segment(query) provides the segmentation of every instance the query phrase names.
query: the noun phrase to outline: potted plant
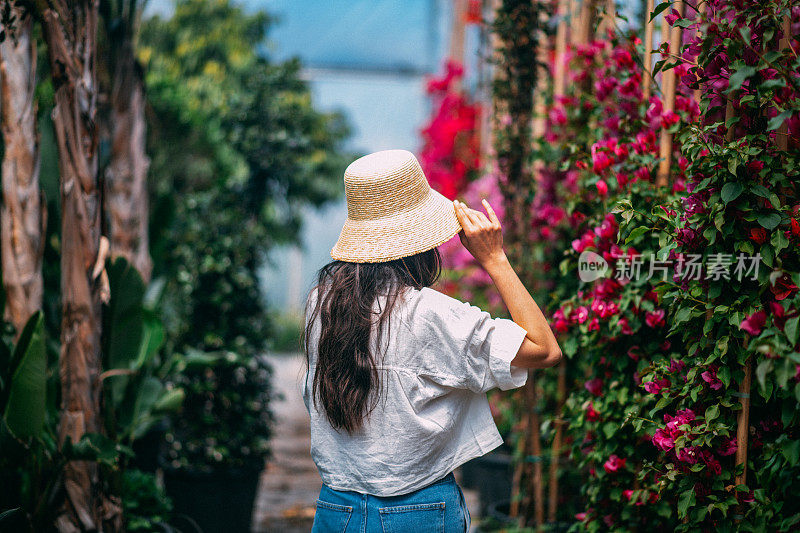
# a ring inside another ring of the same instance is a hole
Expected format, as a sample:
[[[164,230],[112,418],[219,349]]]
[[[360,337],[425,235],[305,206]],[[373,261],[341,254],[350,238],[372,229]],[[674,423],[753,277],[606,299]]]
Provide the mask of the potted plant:
[[[177,382],[186,392],[182,409],[172,418],[165,436],[165,451],[163,462],[166,490],[174,504],[175,512],[187,515],[204,531],[249,532],[252,512],[260,474],[269,455],[268,439],[271,433],[272,415],[269,409],[271,369],[264,359],[256,356],[244,357],[231,352],[204,352],[188,350],[176,375]]]

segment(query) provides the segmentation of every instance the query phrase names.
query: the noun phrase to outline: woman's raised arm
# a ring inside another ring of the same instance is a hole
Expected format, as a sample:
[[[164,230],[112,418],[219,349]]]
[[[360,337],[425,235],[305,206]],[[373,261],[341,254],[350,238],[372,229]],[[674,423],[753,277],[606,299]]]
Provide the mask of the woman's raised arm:
[[[511,265],[503,249],[502,229],[499,220],[488,202],[484,198],[483,203],[487,214],[469,208],[458,200],[454,201],[456,215],[462,227],[459,235],[462,243],[491,277],[514,322],[526,330],[527,334],[515,358],[511,361],[511,365],[527,368],[545,368],[553,366],[561,360],[562,354],[555,337],[543,313],[521,281]]]

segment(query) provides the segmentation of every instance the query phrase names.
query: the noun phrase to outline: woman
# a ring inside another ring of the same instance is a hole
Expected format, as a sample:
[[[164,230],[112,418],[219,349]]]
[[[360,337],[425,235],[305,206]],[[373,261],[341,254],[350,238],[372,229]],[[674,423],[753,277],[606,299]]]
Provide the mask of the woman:
[[[323,480],[312,531],[327,532],[461,532],[469,530],[470,518],[452,471],[458,466],[499,446],[503,442],[493,421],[485,393],[492,388],[511,389],[525,385],[528,368],[551,367],[559,361],[562,355],[547,321],[509,263],[503,250],[501,226],[491,206],[484,200],[485,214],[449,200],[431,189],[415,157],[408,151],[394,150],[374,153],[352,162],[344,176],[348,216],[331,256],[335,260],[321,269],[307,304],[304,340],[308,365],[303,396],[311,417],[312,456]],[[430,288],[440,275],[440,257],[436,247],[456,235],[490,276],[514,320],[498,318]]]

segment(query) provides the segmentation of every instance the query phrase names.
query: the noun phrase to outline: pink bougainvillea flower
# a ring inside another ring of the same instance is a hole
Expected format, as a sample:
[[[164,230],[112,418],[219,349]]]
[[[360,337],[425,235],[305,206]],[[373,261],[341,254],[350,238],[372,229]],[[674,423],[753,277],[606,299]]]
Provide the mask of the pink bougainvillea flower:
[[[760,334],[763,330],[766,320],[766,314],[762,309],[748,316],[748,317],[741,322],[739,327],[751,335],[755,336]]]
[[[615,473],[622,468],[624,468],[626,463],[626,459],[620,458],[616,454],[612,454],[609,458],[604,464],[603,467],[606,472],[610,474],[614,474]]]
[[[599,180],[596,185],[598,192],[600,196],[604,197],[608,195],[608,186],[606,182],[602,180]]]
[[[580,306],[575,314],[575,319],[579,324],[583,324],[587,320],[589,315],[589,309],[585,306]]]
[[[689,464],[697,464],[699,460],[699,455],[697,446],[686,446],[688,447],[681,448],[677,455],[677,459],[682,462]]]
[[[681,15],[680,14],[677,10],[673,9],[668,13],[664,15],[667,22],[670,26],[674,25],[677,20],[681,19]]]
[[[780,301],[794,295],[798,289],[797,285],[792,281],[791,277],[788,273],[784,272],[775,282],[773,286],[770,289],[776,300]]]
[[[735,438],[730,438],[723,442],[723,443],[717,451],[718,454],[724,456],[729,456],[737,452],[738,446]]]
[[[668,368],[668,371],[672,373],[678,373],[684,370],[686,366],[685,362],[681,360],[672,359]]]
[[[653,381],[649,381],[649,382],[644,383],[644,389],[649,393],[653,394],[657,394],[661,392],[662,388],[657,382]]]
[[[665,310],[661,309],[658,309],[652,312],[647,312],[645,315],[645,322],[649,327],[654,328],[663,327],[665,324]]]
[[[590,401],[586,409],[586,419],[589,421],[596,421],[600,419],[600,413],[594,409],[593,405]]]
[[[587,381],[584,386],[589,393],[593,395],[598,397],[602,395],[603,381],[599,378],[594,378]]]
[[[583,511],[585,512],[578,513],[574,515],[575,519],[580,522],[582,522],[586,521],[587,517],[587,512]]]
[[[764,167],[764,162],[760,160],[753,160],[747,163],[747,168],[754,173],[759,173]]]
[[[709,384],[709,387],[715,390],[722,388],[723,384],[718,378],[716,374],[716,370],[712,368],[709,369],[701,374],[702,379]]]
[[[633,331],[630,326],[629,323],[628,319],[626,317],[622,317],[619,321],[619,324],[621,328],[622,333],[625,335],[632,335]],[[629,356],[630,354],[630,349],[629,351]]]
[[[666,429],[662,428],[658,428],[655,432],[651,440],[654,445],[658,448],[663,451],[668,451],[674,447],[674,440]]]

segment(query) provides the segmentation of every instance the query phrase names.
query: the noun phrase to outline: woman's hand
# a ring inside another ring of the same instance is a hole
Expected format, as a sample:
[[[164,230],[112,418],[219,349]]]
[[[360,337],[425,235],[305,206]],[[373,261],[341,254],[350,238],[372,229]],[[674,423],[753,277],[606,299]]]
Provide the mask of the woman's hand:
[[[487,214],[468,208],[464,203],[454,200],[455,213],[462,227],[459,237],[463,245],[480,264],[483,268],[488,270],[490,266],[507,260],[503,247],[502,229],[498,218],[486,199],[482,201]]]

